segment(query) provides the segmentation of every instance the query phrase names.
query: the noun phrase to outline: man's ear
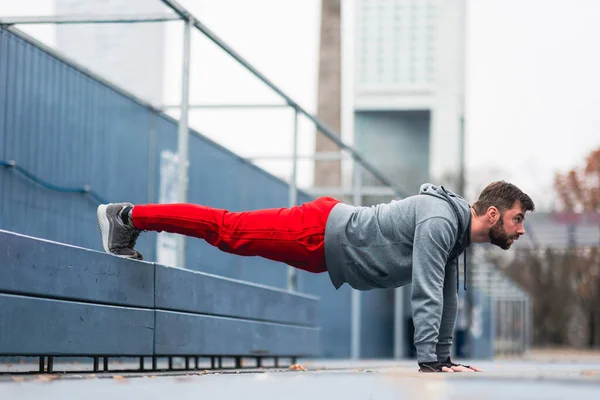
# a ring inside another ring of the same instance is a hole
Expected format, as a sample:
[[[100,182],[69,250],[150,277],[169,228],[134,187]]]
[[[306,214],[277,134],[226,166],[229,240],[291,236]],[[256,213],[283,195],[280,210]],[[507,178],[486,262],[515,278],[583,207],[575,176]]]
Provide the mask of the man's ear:
[[[487,211],[486,214],[489,223],[492,225],[496,224],[500,217],[500,213],[498,209],[494,206],[490,206]]]

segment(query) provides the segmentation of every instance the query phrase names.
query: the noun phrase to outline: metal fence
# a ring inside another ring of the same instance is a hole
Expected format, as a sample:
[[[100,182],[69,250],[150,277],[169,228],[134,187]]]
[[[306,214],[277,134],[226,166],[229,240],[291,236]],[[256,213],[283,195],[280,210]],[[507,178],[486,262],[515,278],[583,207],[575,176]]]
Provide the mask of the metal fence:
[[[532,301],[530,296],[510,279],[494,266],[486,263],[478,263],[474,265],[472,287],[489,298],[489,314],[493,321],[491,321],[493,346],[493,355],[524,355],[529,349],[532,342]]]

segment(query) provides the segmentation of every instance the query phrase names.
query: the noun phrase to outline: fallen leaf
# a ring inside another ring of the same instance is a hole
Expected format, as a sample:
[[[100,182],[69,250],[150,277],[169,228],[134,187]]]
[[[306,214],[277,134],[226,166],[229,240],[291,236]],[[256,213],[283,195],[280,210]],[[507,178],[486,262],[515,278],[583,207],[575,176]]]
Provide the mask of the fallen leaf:
[[[127,379],[122,376],[121,376],[115,375],[117,376],[113,376],[113,380],[114,379],[122,383],[126,383],[127,381]]]
[[[300,364],[292,364],[288,369],[288,370],[301,371],[306,371],[306,368]]]
[[[59,378],[57,375],[39,375],[38,378],[38,380],[45,381],[50,381],[55,380]]]
[[[22,377],[12,377],[12,380],[15,382],[23,382],[24,380],[24,378]]]

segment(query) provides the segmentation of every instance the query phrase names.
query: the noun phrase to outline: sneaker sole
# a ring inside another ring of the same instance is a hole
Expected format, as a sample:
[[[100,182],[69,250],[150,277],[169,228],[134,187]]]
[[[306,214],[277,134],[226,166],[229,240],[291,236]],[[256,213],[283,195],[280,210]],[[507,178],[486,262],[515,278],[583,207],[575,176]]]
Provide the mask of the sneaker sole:
[[[106,214],[107,205],[100,205],[97,209],[97,220],[98,224],[101,234],[103,247],[106,252],[112,254],[108,248],[108,232],[110,231],[108,218]]]
[[[110,229],[109,222],[106,211],[108,205],[100,205],[97,209],[97,220],[98,224],[101,234],[103,247],[106,253],[122,258],[138,259],[141,260],[144,258],[132,257],[134,256],[121,255],[110,252],[108,246],[108,237]],[[141,255],[142,254],[138,252]]]

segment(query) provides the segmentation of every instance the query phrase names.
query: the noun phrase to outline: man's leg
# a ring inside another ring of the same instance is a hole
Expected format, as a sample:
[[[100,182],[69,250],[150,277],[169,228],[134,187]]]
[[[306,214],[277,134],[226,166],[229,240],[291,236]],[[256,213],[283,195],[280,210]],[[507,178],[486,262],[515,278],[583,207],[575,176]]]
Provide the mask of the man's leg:
[[[133,227],[139,230],[162,231],[200,238],[226,252],[244,256],[258,256],[285,263],[298,268],[317,273],[326,271],[324,255],[324,237],[326,221],[330,211],[340,201],[327,197],[323,197],[311,202],[290,208],[267,209],[242,212],[231,212],[227,210],[192,204],[159,204],[134,206],[130,213]]]

